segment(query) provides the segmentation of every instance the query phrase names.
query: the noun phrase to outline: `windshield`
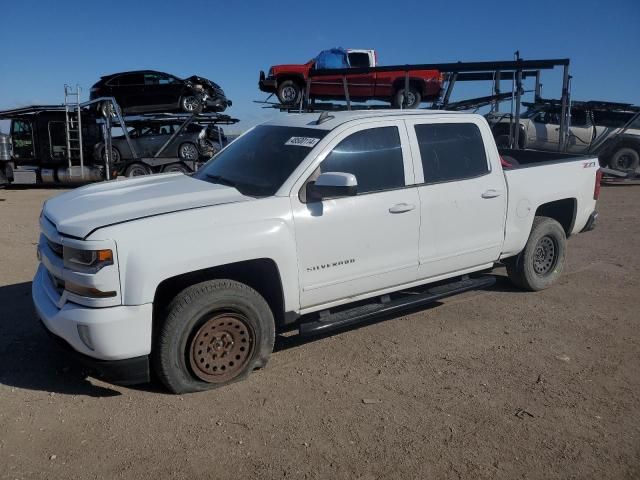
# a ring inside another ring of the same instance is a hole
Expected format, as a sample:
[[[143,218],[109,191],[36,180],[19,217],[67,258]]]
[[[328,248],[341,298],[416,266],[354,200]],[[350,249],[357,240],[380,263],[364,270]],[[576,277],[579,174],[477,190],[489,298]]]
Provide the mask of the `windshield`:
[[[273,196],[277,191],[317,143],[326,135],[328,131],[306,128],[262,125],[255,128],[233,142],[196,172],[192,177],[205,181],[233,186],[243,194],[251,196]]]

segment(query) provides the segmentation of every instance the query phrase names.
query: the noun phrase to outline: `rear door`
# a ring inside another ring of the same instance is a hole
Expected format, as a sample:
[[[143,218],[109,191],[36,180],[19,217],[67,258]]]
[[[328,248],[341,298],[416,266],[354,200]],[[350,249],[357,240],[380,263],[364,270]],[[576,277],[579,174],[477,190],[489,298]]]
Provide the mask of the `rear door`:
[[[130,107],[145,105],[144,88],[144,78],[142,73],[131,73],[122,75],[113,79],[109,82],[112,87],[112,91],[114,92],[114,96],[120,107],[125,108],[132,108]]]
[[[174,106],[178,104],[182,86],[180,81],[176,78],[164,73],[156,72],[144,73],[144,88],[145,104],[157,106]]]
[[[542,110],[532,117],[530,126],[527,130],[527,147],[532,149],[549,150],[554,151],[558,149],[559,138],[560,108],[552,107],[546,110]]]
[[[573,107],[571,110],[571,116],[567,149],[568,152],[577,153],[584,153],[589,150],[594,132],[594,128],[592,124],[590,112],[588,112],[582,108]]]
[[[316,162],[320,162],[294,189],[292,199],[301,289],[300,299],[303,309],[347,298],[379,291],[414,281],[416,277],[420,213],[419,202],[405,127],[402,121],[381,121],[362,124],[345,130],[338,134],[317,157]],[[355,174],[358,184],[358,195],[307,203],[304,194],[306,183],[327,172],[342,172]]]
[[[504,177],[501,168],[493,168],[489,160],[492,155],[497,156],[497,151],[488,149],[486,145],[493,146],[491,132],[487,125],[480,121],[452,117],[448,118],[417,120],[406,120],[416,167],[416,178],[421,205],[419,260],[418,277],[424,279],[449,274],[492,263],[498,260],[503,242],[507,195]]]

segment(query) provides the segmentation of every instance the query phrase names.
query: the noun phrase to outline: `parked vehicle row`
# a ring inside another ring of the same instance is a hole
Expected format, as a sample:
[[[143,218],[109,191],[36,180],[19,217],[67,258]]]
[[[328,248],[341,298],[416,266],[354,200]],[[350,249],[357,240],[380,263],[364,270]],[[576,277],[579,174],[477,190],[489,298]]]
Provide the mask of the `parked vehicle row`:
[[[542,290],[557,281],[563,270],[569,237],[594,227],[599,189],[598,157],[528,151],[498,151],[487,121],[477,114],[390,110],[288,115],[258,126],[241,136],[193,175],[165,175],[85,186],[47,200],[40,218],[39,267],[33,282],[33,301],[45,327],[96,368],[111,371],[111,380],[130,383],[149,380],[151,369],[172,392],[200,391],[229,384],[266,365],[277,331],[296,326],[303,335],[343,327],[377,315],[423,304],[451,294],[489,285],[494,277],[479,274],[502,261],[513,283],[526,290]]]
[[[574,153],[588,153],[598,155],[602,164],[616,170],[635,172],[640,165],[640,108],[633,105],[599,101],[591,101],[583,102],[575,101],[571,103],[569,133],[567,151]],[[560,139],[560,129],[561,107],[560,102],[551,100],[535,103],[522,102],[528,109],[521,117],[517,131],[519,147],[547,151],[558,151]],[[509,142],[510,114],[498,113],[487,116],[499,146],[506,147]]]

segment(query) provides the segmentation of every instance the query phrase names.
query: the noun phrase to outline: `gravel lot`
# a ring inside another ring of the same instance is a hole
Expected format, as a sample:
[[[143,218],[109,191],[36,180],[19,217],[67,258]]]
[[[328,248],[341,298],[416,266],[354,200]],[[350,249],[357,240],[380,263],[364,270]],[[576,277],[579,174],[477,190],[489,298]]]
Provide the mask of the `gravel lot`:
[[[281,338],[267,368],[252,375],[248,381],[208,393],[174,396],[153,385],[136,388],[117,387],[84,375],[80,368],[66,360],[38,324],[30,299],[30,282],[36,267],[37,218],[43,201],[60,190],[0,189],[0,479],[60,478],[329,478],[333,479],[522,478],[640,478],[640,186],[603,187],[598,229],[570,240],[567,271],[557,286],[536,294],[513,290],[502,277],[493,289],[454,297],[429,308],[332,336],[301,343],[294,337]]]

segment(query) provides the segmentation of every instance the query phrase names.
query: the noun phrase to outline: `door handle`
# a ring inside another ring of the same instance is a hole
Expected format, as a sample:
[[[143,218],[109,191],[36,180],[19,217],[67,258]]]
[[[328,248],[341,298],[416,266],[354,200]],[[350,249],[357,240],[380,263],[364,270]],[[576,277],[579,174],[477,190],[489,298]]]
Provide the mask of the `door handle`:
[[[481,197],[486,199],[490,198],[494,198],[499,196],[503,193],[501,191],[494,189],[490,189],[486,191],[481,195]]]
[[[393,214],[402,213],[404,213],[412,210],[415,209],[415,205],[411,204],[403,203],[399,203],[389,208],[389,212]]]

